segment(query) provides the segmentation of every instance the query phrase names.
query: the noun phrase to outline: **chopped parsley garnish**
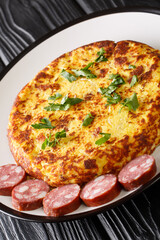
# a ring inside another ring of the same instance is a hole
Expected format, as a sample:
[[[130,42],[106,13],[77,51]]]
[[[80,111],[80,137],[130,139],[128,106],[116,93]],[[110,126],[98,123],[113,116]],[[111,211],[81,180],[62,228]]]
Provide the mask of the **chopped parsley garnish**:
[[[120,77],[120,74],[109,74],[109,80],[114,79],[118,79],[116,78]]]
[[[72,73],[73,71],[75,75],[72,74],[68,72],[67,72],[64,68],[60,74],[62,76],[70,82],[76,81],[77,79],[77,77],[86,77],[88,79],[97,78],[97,76],[91,72],[92,71],[88,69],[95,63],[104,62],[104,61],[108,61],[108,59],[104,56],[105,52],[104,48],[101,48],[99,52],[97,52],[98,58],[96,58],[94,62],[92,62],[88,63],[86,67],[79,69],[81,70],[73,69],[72,68]]]
[[[64,111],[68,110],[71,106],[79,103],[83,101],[83,99],[77,98],[69,98],[68,95],[68,94],[62,98],[61,103],[49,103],[49,106],[45,107],[44,109],[47,111],[51,111],[64,110]]]
[[[114,94],[107,96],[107,102],[108,104],[105,105],[108,106],[106,105],[116,104],[121,101],[121,96],[118,94],[114,92],[112,93]]]
[[[87,126],[91,124],[94,119],[94,116],[90,113],[86,115],[83,121],[82,126]]]
[[[94,63],[95,62],[90,62],[90,64],[89,62],[87,66],[82,69],[84,70],[88,70],[88,68],[92,66]]]
[[[131,65],[131,63],[128,67],[128,69],[135,69],[137,67],[135,65]]]
[[[108,140],[110,139],[111,135],[110,133],[100,133],[103,137],[99,139],[95,142],[96,145],[100,145],[104,143]]]
[[[72,69],[72,73],[73,71],[75,75],[72,74],[63,69],[61,73],[61,75],[65,78],[70,82],[76,81],[78,77],[85,77],[89,79],[90,78],[96,78],[97,76],[92,73],[90,69],[89,71],[89,67],[94,64],[93,63],[92,61],[91,63],[90,63],[85,67],[79,70],[75,69]]]
[[[120,74],[110,74],[109,77],[110,81],[112,79],[113,80],[111,84],[112,85],[117,85],[115,86],[120,85],[125,83],[125,82],[123,78],[122,78]]]
[[[114,104],[118,103],[121,99],[120,95],[114,92],[118,87],[120,85],[125,84],[125,82],[123,78],[118,74],[110,74],[109,79],[113,79],[110,85],[106,88],[102,88],[102,87],[98,89],[98,92],[102,94],[105,97],[107,97],[107,101],[108,105],[113,104]]]
[[[58,139],[63,138],[67,137],[66,136],[66,132],[65,129],[60,132],[57,132],[55,135],[55,137],[53,141],[49,141],[51,140],[51,134],[50,134],[48,139],[47,136],[41,147],[43,150],[47,147],[46,146],[52,147],[57,145],[55,144],[60,144]]]
[[[130,85],[130,87],[132,87],[138,82],[138,78],[137,75],[133,75]]]
[[[60,93],[56,93],[55,95],[49,97],[48,100],[53,100],[54,101],[62,97],[62,95]]]
[[[73,69],[71,70],[75,73],[76,77],[85,77],[89,79],[90,78],[96,78],[97,76],[92,73],[87,67],[87,69],[83,68],[79,70]]]
[[[61,73],[59,74],[62,76],[70,82],[76,81],[77,79],[74,75],[70,73],[63,69]]]
[[[125,84],[125,82],[123,78],[118,74],[112,74],[111,76],[110,74],[110,79],[114,79],[113,80],[110,85],[106,88],[99,88],[98,91],[99,92],[103,95],[107,96],[114,92],[118,87],[120,85]]]
[[[114,86],[110,85],[106,88],[104,88],[100,87],[98,90],[99,94],[100,92],[102,96],[103,95],[106,97],[110,95],[112,93],[117,89],[117,86]]]
[[[104,56],[105,52],[104,48],[101,48],[99,52],[97,52],[97,55],[99,55],[98,58],[96,58],[95,62],[99,63],[100,62],[108,61],[108,59]]]
[[[108,59],[104,56],[105,52],[104,48],[101,48],[99,52],[97,52],[98,58],[96,58],[94,62],[87,63],[89,64],[85,67],[80,70],[84,70],[82,71],[87,70],[88,70],[90,66],[91,67],[94,63],[105,62],[103,61],[108,61]],[[94,76],[96,77],[95,74]]]
[[[111,86],[118,86],[124,84],[125,84],[125,82],[123,78],[119,75],[117,77],[113,78],[113,80],[110,85]]]
[[[40,123],[32,124],[31,126],[36,129],[52,129],[56,127],[54,125],[53,127],[49,119],[45,118],[44,118],[40,120],[42,122]]]
[[[102,95],[103,95],[107,92],[107,88],[104,88],[100,87],[99,89],[98,87],[98,92]]]
[[[47,136],[45,140],[42,144],[41,149],[43,149],[43,151],[46,147],[47,146],[53,146],[53,141],[49,141],[51,140],[51,134],[50,134],[48,139]]]
[[[54,146],[58,143],[59,145],[59,140],[57,139],[64,138],[66,137],[66,133],[65,129],[60,132],[57,132],[55,135],[55,137],[53,145]]]
[[[137,99],[137,94],[135,93],[129,98],[123,99],[125,100],[121,103],[123,106],[120,110],[120,112],[123,107],[128,107],[129,111],[134,110],[132,111],[136,111],[136,110],[139,106],[138,97]]]

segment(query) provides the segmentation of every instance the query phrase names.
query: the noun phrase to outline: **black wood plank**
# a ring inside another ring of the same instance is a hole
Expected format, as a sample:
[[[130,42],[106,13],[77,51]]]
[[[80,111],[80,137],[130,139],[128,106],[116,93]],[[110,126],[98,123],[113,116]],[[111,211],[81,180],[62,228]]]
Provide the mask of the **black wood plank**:
[[[32,239],[37,240],[46,240],[50,239],[61,240],[67,239],[84,240],[100,239],[123,240],[145,240],[160,239],[160,195],[159,197],[160,182],[157,182],[156,184],[132,200],[120,206],[105,213],[79,220],[63,223],[35,223],[18,220],[1,213],[0,216],[0,240],[28,240]],[[21,52],[32,43],[50,31],[64,24],[87,14],[106,9],[108,9],[129,6],[143,6],[160,7],[160,3],[159,0],[146,1],[142,0],[137,1],[131,0],[45,0],[0,0],[0,72],[9,63]]]

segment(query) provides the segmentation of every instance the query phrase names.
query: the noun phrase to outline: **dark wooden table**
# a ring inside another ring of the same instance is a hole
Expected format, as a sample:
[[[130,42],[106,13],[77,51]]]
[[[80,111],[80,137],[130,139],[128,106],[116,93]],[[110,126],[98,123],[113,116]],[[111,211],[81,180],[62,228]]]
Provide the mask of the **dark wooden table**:
[[[59,223],[41,223],[22,221],[0,213],[0,240],[46,240],[50,239],[61,240],[82,240],[105,240],[109,239],[116,240],[144,240],[142,239],[153,240],[160,239],[160,180],[152,186],[136,197],[122,205],[101,214],[75,221]],[[158,0],[111,0],[0,0],[0,69],[1,75],[7,65],[13,61],[23,50],[52,30],[68,22],[91,13],[107,9],[138,6],[145,7],[155,7],[160,8],[160,1]]]

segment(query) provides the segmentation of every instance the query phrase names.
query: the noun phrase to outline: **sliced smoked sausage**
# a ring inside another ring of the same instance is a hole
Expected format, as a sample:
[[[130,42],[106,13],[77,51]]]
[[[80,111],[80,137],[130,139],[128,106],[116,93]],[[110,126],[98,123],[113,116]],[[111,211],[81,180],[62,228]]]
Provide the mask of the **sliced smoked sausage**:
[[[49,190],[50,189],[47,183],[46,184],[43,180],[33,179],[32,180],[28,180],[20,184],[13,189],[12,194],[12,203],[13,207],[20,211],[24,211],[33,210],[38,208],[42,206],[42,201],[44,197],[45,197]]]
[[[6,165],[0,166],[0,195],[9,196],[10,196],[13,188],[20,183],[25,180],[26,176],[24,169],[22,169],[22,167],[15,164],[8,164]]]
[[[117,178],[115,175],[111,174],[105,174],[107,175],[103,175],[87,183],[84,187],[81,192],[80,197],[87,206],[98,206],[106,203],[110,201],[116,197],[120,192],[120,187],[118,183]]]
[[[118,176],[118,180],[123,186],[127,191],[132,190],[138,187],[143,184],[144,184],[148,181],[155,175],[156,171],[156,165],[154,157],[149,155],[143,155],[136,158],[124,166],[121,171],[120,171]]]
[[[80,189],[79,185],[75,184],[69,184],[64,186],[58,187],[49,192],[46,196],[43,201],[43,205],[45,214],[49,216],[53,216],[56,217],[64,215],[71,212],[75,210],[79,207],[81,203],[80,198]]]

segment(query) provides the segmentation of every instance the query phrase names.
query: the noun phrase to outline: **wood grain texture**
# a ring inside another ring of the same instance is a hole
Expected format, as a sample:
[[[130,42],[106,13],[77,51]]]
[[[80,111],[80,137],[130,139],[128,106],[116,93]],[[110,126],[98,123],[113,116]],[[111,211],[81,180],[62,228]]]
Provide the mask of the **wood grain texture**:
[[[133,199],[116,208],[101,214],[79,220],[63,223],[44,223],[27,222],[12,218],[4,214],[0,213],[0,240],[67,240],[109,240],[156,240],[160,239],[160,196],[159,192],[160,186],[160,182],[157,182],[150,188]],[[87,14],[107,9],[129,6],[143,6],[160,7],[160,0],[147,1],[143,0],[139,1],[127,0],[45,0],[0,0],[0,71],[18,55],[22,51],[35,41],[50,31],[64,24]]]

